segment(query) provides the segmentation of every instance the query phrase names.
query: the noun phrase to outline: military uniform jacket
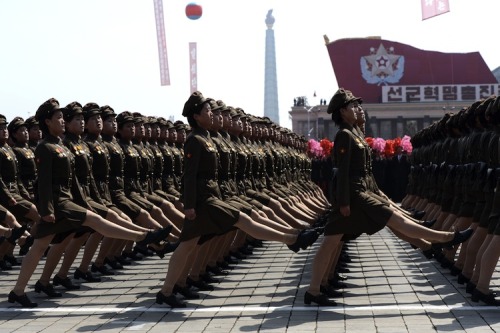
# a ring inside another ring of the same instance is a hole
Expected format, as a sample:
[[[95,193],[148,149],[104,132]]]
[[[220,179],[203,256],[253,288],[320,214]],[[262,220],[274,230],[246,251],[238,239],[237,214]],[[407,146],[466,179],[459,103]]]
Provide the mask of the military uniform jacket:
[[[161,178],[162,178],[162,188],[165,192],[173,195],[179,198],[180,193],[177,189],[174,179],[175,175],[175,169],[174,171],[175,166],[174,155],[170,146],[166,142],[162,142],[157,145],[160,149],[162,154],[163,166],[162,168],[163,170]]]
[[[215,197],[221,200],[221,195],[218,184],[218,169],[217,148],[206,130],[196,128],[187,138],[184,149],[185,162],[184,181],[184,209],[196,208],[205,203],[211,197]]]
[[[359,137],[355,130],[347,124],[342,123],[340,129],[335,138],[334,149],[335,159],[337,171],[336,180],[336,201],[339,206],[349,206],[351,194],[356,191],[362,190],[366,190],[366,184],[365,177],[368,173],[366,169],[367,162],[370,157],[370,151],[366,144],[364,139]]]
[[[17,176],[18,172],[18,165],[17,159],[11,147],[6,144],[0,147],[0,198],[3,204],[6,205],[8,201],[12,198],[12,194],[21,195],[21,190],[24,197],[28,198],[29,196],[27,192]]]
[[[97,187],[93,178],[92,169],[92,157],[88,146],[80,137],[70,133],[66,133],[63,143],[71,152],[74,156],[75,170],[75,175],[82,189],[85,196],[91,198],[96,202],[102,204],[102,201],[98,192]],[[82,202],[76,202],[79,204],[87,208],[87,199]],[[72,189],[76,191],[76,188]]]
[[[109,155],[109,187],[111,195],[118,194],[124,194],[124,172],[125,156],[121,146],[118,142],[115,137],[107,135],[102,135],[103,143],[106,148]]]
[[[112,201],[109,186],[109,176],[110,160],[109,151],[102,141],[100,136],[98,136],[91,134],[87,134],[85,141],[90,151],[92,158],[92,173],[95,184],[101,200],[105,205],[109,205]]]
[[[132,192],[136,192],[143,195],[143,190],[140,183],[141,157],[137,149],[133,146],[131,142],[120,139],[119,142],[121,148],[124,154],[124,184],[125,194],[128,195]]]
[[[19,178],[29,195],[30,200],[33,201],[34,199],[34,182],[36,181],[37,175],[36,165],[34,151],[26,144],[17,144],[13,149],[16,156],[18,163]]]
[[[81,202],[84,201],[79,184],[74,174],[74,159],[73,155],[63,143],[60,138],[49,135],[36,147],[35,156],[39,176],[37,180],[37,197],[36,199],[38,210],[41,216],[46,216],[52,214],[56,215],[55,208],[58,204],[68,200]],[[77,191],[70,191],[74,187]]]
[[[378,195],[373,193],[368,186],[369,182],[369,162],[371,151],[364,139],[360,137],[353,127],[346,123],[342,123],[335,138],[333,152],[337,169],[336,180],[336,197],[334,203],[334,208],[325,229],[325,235],[341,234],[355,236],[363,233],[372,234],[384,228],[393,213],[387,202]],[[350,216],[343,216],[340,211],[340,207],[350,206]]]

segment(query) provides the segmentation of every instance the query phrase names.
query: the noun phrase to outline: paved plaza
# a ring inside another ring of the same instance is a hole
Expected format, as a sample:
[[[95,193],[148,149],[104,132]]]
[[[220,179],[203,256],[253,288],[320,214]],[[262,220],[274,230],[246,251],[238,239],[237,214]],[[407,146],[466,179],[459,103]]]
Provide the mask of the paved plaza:
[[[0,332],[122,332],[126,331],[149,332],[361,332],[500,332],[500,309],[471,302],[463,286],[434,260],[429,261],[423,255],[395,237],[385,229],[372,236],[363,236],[349,244],[349,252],[354,258],[347,272],[349,288],[344,290],[344,296],[336,300],[340,306],[327,308],[303,305],[303,297],[310,279],[311,265],[318,243],[309,250],[295,254],[279,243],[264,242],[265,246],[254,250],[254,254],[239,262],[228,276],[224,276],[213,292],[200,292],[201,300],[189,301],[187,309],[173,309],[155,304],[155,294],[159,289],[166,272],[168,258],[150,257],[117,272],[116,276],[104,277],[101,283],[82,284],[80,290],[64,293],[62,298],[48,299],[35,293],[33,287],[41,272],[41,264],[31,280],[28,292],[31,299],[39,303],[39,308],[23,309],[6,301],[8,293],[14,284],[19,268],[0,273]],[[500,265],[496,266],[493,289],[500,290]]]

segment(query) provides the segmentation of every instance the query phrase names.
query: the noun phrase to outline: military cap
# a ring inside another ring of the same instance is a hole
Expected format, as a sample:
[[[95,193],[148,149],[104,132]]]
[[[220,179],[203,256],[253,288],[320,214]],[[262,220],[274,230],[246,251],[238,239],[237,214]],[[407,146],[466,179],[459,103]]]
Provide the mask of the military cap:
[[[113,107],[112,109],[109,105],[105,105],[100,107],[101,115],[101,116],[103,120],[108,117],[113,116],[117,117],[116,116],[116,112],[115,114]]]
[[[163,117],[157,117],[157,120],[160,127],[168,127],[167,120]]]
[[[488,107],[485,112],[485,115],[492,119],[494,124],[500,124],[500,99],[498,96],[490,103],[489,103]]]
[[[237,117],[241,117],[242,114],[236,109],[230,106],[225,107],[229,110],[230,117],[233,118]]]
[[[339,88],[330,101],[327,110],[327,114],[331,114],[337,111],[346,106],[350,103],[356,101],[357,101],[362,104],[362,99],[359,97],[355,97],[352,93],[352,92],[343,88]]]
[[[25,126],[26,126],[24,119],[21,117],[16,117],[11,120],[7,127],[9,132],[11,135],[17,131],[20,127]]]
[[[179,120],[177,121],[175,121],[174,124],[173,124],[176,130],[177,131],[186,130],[186,124]]]
[[[145,123],[145,118],[141,113],[137,112],[133,112],[132,114],[134,123],[135,124]]]
[[[152,116],[148,116],[147,119],[148,119],[148,123],[152,125],[155,124],[159,125],[161,124],[159,118]]]
[[[212,99],[210,99],[209,102],[210,106],[212,111],[222,111],[222,109],[223,107],[217,103],[218,102]]]
[[[270,119],[269,117],[265,116],[262,119],[263,123],[267,125],[272,125],[274,124]]]
[[[61,110],[59,102],[54,98],[50,98],[50,99],[41,104],[38,108],[35,115],[35,118],[39,123],[40,124],[44,122],[44,120],[50,118],[56,111]]]
[[[221,100],[217,100],[216,102],[219,107],[220,107],[222,112],[226,111],[230,112],[230,111],[227,105]]]
[[[97,115],[101,115],[101,110],[98,104],[97,104],[93,102],[89,102],[83,106],[83,112],[85,120],[86,121],[93,116]]]
[[[175,128],[174,123],[170,120],[166,120],[166,123],[165,123],[168,130],[175,130]]]
[[[4,115],[0,115],[0,125],[7,125],[8,123],[6,117]]]
[[[204,103],[208,102],[212,99],[206,98],[204,97],[201,92],[197,91],[196,91],[194,92],[193,92],[185,103],[183,108],[182,115],[185,117],[191,116],[195,113],[198,113],[202,108]]]
[[[116,120],[119,126],[121,126],[126,123],[129,122],[134,122],[134,117],[132,113],[128,111],[124,111],[122,112],[116,116]]]
[[[30,116],[25,120],[25,124],[27,127],[29,129],[34,126],[39,125],[38,119],[37,121],[35,118],[35,116]]]
[[[65,121],[71,121],[72,118],[77,115],[82,114],[83,114],[83,110],[82,106],[79,102],[75,101],[70,103],[64,108],[63,115]]]

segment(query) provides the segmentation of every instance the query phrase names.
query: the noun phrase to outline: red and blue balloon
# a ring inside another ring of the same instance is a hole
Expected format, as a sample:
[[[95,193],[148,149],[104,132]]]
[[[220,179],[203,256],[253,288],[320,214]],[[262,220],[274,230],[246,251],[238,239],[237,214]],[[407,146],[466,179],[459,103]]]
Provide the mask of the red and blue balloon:
[[[199,19],[202,15],[202,7],[199,5],[195,3],[188,3],[185,9],[186,16],[190,19],[192,20],[196,20]]]

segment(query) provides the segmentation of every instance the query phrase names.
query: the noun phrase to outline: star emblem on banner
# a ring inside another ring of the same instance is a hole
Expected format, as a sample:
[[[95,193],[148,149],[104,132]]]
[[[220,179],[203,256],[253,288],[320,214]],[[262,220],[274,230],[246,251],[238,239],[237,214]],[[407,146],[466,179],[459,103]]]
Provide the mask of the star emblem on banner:
[[[370,48],[370,55],[364,56],[361,57],[361,65],[362,75],[368,83],[385,84],[398,82],[403,75],[404,63],[404,56],[394,54],[394,47],[387,49],[381,43],[376,51],[374,47]]]

